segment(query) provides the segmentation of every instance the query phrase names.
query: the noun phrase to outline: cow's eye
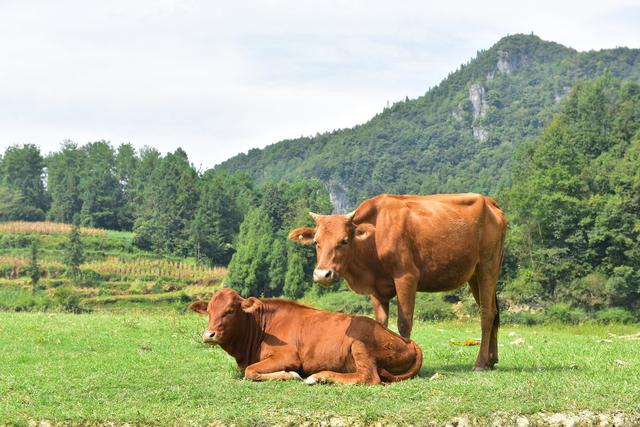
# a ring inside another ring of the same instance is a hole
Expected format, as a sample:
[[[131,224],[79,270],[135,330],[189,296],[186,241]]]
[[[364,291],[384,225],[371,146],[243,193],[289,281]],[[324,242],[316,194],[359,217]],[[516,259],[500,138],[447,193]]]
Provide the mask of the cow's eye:
[[[319,247],[319,245],[317,241],[315,240],[313,240],[312,243],[314,246]]]
[[[227,311],[223,314],[223,317],[226,317],[233,314],[233,311],[231,310]]]
[[[348,244],[348,238],[346,237],[344,238],[339,242],[337,246],[339,247]]]

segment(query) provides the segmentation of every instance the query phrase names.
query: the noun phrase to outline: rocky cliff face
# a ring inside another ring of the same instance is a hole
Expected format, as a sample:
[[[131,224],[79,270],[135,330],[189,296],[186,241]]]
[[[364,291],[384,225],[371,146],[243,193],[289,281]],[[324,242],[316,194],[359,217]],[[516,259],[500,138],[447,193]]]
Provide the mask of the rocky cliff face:
[[[511,54],[507,51],[499,50],[497,53],[497,64],[496,64],[498,71],[509,74],[517,69],[519,65],[526,59],[517,55]]]
[[[487,130],[478,124],[478,120],[486,116],[488,108],[486,97],[486,89],[482,84],[475,83],[470,86],[469,93],[469,100],[471,103],[474,122],[472,126],[472,132],[474,139],[480,142],[485,142],[488,136]]]
[[[486,90],[484,86],[476,83],[477,84],[472,84],[469,90],[469,99],[472,105],[473,115],[474,119],[485,116],[487,111]]]
[[[348,200],[347,191],[344,186],[339,183],[331,183],[327,185],[327,190],[329,193],[330,200],[334,208],[334,213],[346,213],[350,207]]]

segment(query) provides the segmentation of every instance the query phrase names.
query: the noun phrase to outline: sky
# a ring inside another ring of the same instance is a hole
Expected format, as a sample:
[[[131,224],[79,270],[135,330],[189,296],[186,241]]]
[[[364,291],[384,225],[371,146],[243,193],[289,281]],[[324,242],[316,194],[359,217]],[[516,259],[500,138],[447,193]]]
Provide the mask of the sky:
[[[108,139],[114,146],[128,142],[139,148],[148,144],[164,153],[182,146],[195,166],[203,170],[239,153],[284,139],[306,136],[364,123],[387,105],[401,99],[419,97],[458,67],[508,34],[531,33],[582,51],[623,46],[640,48],[640,4],[639,0],[577,1],[458,1],[298,0],[232,1],[114,0],[108,1],[70,0],[48,1],[0,0],[0,150],[15,144],[35,143],[46,153],[57,150],[64,139],[82,143]]]

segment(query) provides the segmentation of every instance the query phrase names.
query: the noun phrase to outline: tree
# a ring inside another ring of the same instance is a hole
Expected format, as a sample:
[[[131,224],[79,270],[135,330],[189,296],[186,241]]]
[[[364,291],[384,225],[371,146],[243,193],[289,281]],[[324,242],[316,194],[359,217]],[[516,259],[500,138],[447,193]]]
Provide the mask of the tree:
[[[199,181],[200,196],[196,213],[191,228],[191,236],[198,259],[205,260],[214,265],[227,265],[234,251],[233,246],[233,240],[237,235],[245,213],[246,199],[253,199],[253,189],[250,182],[245,177],[238,174],[228,175],[223,173],[215,174],[205,174]]]
[[[79,186],[81,204],[80,221],[82,225],[87,226],[110,229],[120,229],[120,206],[122,202],[122,197],[120,184],[116,175],[114,150],[107,141],[98,141],[84,146],[82,150],[85,154],[86,167],[81,170]]]
[[[21,205],[22,197],[18,189],[8,187],[4,185],[0,185],[0,221],[9,221],[19,217],[19,210]]]
[[[309,248],[297,247],[289,244],[286,236],[292,227],[311,222],[308,212],[312,210],[321,213],[328,213],[331,209],[328,195],[322,184],[316,180],[300,180],[290,183],[268,183],[257,190],[261,197],[259,206],[249,211],[241,225],[235,252],[229,265],[227,284],[246,296],[279,296],[283,294],[292,297],[299,298],[311,286],[310,279],[314,261],[313,251]]]
[[[46,160],[47,168],[47,188],[51,197],[51,208],[47,214],[47,218],[52,221],[68,223],[72,222],[76,214],[79,214],[82,207],[81,190],[80,183],[82,170],[86,167],[85,160],[85,152],[79,149],[77,145],[71,141],[65,141],[59,151],[50,155]]]
[[[136,155],[136,150],[130,143],[125,144],[121,144],[118,148],[115,160],[115,171],[120,189],[120,202],[117,208],[118,224],[121,229],[128,230],[132,230],[135,213],[135,182],[136,174],[140,161]]]
[[[230,287],[236,289],[242,296],[261,296],[265,288],[268,288],[269,278],[269,262],[267,261],[272,244],[273,229],[270,223],[270,218],[261,208],[253,208],[246,216],[240,228],[240,232],[237,241],[237,250],[230,261],[226,284]]]
[[[80,228],[75,220],[69,235],[67,244],[65,245],[64,260],[65,264],[70,268],[72,277],[74,281],[78,280],[80,273],[80,266],[84,261],[84,256],[83,245],[81,237]]]
[[[43,220],[49,207],[49,198],[44,186],[43,178],[44,174],[44,160],[40,153],[39,148],[31,144],[20,146],[11,146],[6,149],[2,163],[2,184],[6,187],[13,189],[21,195],[21,203],[13,211],[11,219],[28,220]]]
[[[191,255],[195,252],[190,237],[192,223],[197,207],[197,202],[199,197],[197,184],[198,176],[190,163],[186,154],[182,149],[178,149],[173,153],[167,154],[152,170],[145,185],[142,200],[142,206],[135,221],[134,228],[135,235],[134,243],[139,247],[161,253],[183,256]]]
[[[31,281],[32,289],[32,293],[35,294],[39,280],[41,277],[41,268],[38,262],[38,243],[36,239],[34,239],[31,244],[30,251],[30,256],[29,263],[25,270]]]
[[[637,308],[640,292],[640,258],[636,243],[640,237],[638,222],[640,203],[637,192],[640,187],[638,160],[640,133],[640,84],[622,81],[606,75],[595,80],[578,84],[565,99],[562,108],[537,141],[530,141],[519,150],[514,166],[514,184],[505,194],[513,225],[508,241],[506,266],[517,270],[509,287],[513,295],[521,294],[522,289],[513,288],[518,284],[528,285],[536,281],[544,290],[546,298],[558,297],[574,305],[595,309],[608,305]]]

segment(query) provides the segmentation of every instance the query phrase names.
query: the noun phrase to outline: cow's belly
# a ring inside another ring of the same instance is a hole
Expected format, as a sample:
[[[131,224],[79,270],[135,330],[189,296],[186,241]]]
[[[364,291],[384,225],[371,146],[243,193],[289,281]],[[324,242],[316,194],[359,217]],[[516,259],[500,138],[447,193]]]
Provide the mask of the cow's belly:
[[[478,259],[470,254],[460,254],[459,256],[449,259],[432,260],[426,259],[419,267],[421,275],[418,285],[418,291],[427,292],[447,291],[455,289],[463,285],[471,278],[475,271]]]

